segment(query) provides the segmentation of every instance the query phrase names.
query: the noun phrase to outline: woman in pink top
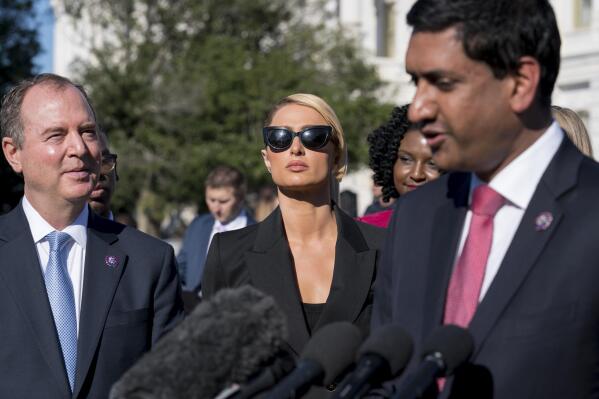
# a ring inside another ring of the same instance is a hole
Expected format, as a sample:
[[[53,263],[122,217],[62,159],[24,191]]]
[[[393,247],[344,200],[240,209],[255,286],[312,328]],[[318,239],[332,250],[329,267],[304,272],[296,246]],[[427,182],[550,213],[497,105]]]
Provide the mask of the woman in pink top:
[[[404,195],[426,183],[439,177],[441,172],[432,159],[432,152],[425,139],[418,129],[414,128],[410,123],[407,117],[408,104],[403,106],[394,108],[390,120],[369,134],[368,139],[369,145],[370,166],[374,173],[373,179],[375,184],[382,187],[382,196],[384,201]],[[363,216],[358,220],[381,227],[387,227],[393,211],[393,205],[386,210]]]

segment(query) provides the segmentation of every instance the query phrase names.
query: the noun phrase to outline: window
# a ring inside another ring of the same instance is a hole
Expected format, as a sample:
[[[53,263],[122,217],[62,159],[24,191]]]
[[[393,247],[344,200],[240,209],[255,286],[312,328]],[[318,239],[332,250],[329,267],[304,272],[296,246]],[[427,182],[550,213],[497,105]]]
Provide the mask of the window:
[[[394,8],[395,2],[392,0],[375,0],[377,23],[377,56],[384,57],[393,57],[395,54],[395,12]]]
[[[592,18],[593,0],[573,0],[574,8],[574,26],[578,28],[586,28],[590,27]]]

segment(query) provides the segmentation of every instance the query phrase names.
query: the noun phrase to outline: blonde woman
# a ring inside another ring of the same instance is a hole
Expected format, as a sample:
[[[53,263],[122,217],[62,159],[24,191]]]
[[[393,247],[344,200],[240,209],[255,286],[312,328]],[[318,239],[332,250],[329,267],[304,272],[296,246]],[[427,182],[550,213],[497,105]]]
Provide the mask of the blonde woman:
[[[568,108],[552,105],[552,113],[555,119],[578,149],[586,155],[593,158],[593,153],[590,138],[583,122],[576,112]]]
[[[373,283],[378,255],[383,239],[384,230],[355,221],[335,205],[334,198],[335,189],[346,171],[347,150],[341,125],[333,110],[323,99],[311,94],[295,94],[285,98],[273,107],[267,119],[263,132],[265,146],[262,152],[264,163],[277,188],[279,207],[261,223],[236,231],[218,234],[214,238],[207,258],[202,287],[203,295],[210,298],[218,289],[250,284],[274,297],[287,317],[289,334],[288,343],[293,353],[299,354],[313,332],[331,321],[351,321],[367,334],[371,312]]]

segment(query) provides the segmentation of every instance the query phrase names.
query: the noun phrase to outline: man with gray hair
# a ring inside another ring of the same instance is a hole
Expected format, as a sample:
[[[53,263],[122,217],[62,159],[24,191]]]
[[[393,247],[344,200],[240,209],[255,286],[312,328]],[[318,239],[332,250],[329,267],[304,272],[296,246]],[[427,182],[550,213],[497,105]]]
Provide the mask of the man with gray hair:
[[[3,317],[0,334],[0,398],[106,398],[112,384],[146,351],[182,318],[182,305],[174,255],[171,247],[138,231],[99,217],[89,210],[87,202],[96,184],[100,170],[101,153],[95,112],[84,90],[67,79],[53,74],[44,74],[20,83],[4,97],[0,114],[3,153],[13,170],[24,177],[24,198],[13,211],[0,217],[0,313]]]

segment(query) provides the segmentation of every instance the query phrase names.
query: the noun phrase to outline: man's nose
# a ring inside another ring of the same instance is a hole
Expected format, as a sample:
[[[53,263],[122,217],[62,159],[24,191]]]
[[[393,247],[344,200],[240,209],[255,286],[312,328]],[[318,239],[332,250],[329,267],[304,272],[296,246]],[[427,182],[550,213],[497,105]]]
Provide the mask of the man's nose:
[[[420,83],[417,87],[416,92],[408,110],[408,119],[413,123],[420,123],[436,119],[437,108],[431,88],[425,83]]]

